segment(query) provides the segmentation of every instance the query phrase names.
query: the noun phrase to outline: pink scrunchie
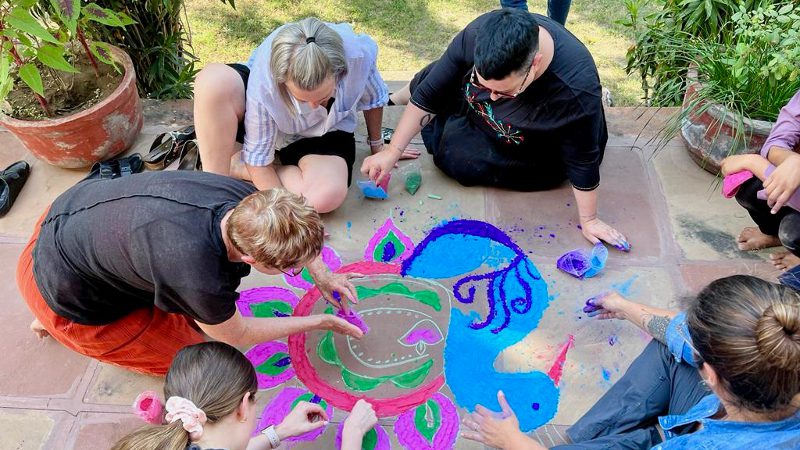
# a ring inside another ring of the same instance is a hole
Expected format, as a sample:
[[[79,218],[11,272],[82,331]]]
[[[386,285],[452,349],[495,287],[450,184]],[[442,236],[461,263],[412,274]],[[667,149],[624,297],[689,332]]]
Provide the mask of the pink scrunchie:
[[[167,423],[172,423],[178,420],[182,421],[183,428],[188,432],[191,440],[194,441],[201,439],[203,432],[203,426],[207,420],[205,413],[189,400],[181,397],[173,396],[167,400],[166,405],[167,414],[165,416]]]

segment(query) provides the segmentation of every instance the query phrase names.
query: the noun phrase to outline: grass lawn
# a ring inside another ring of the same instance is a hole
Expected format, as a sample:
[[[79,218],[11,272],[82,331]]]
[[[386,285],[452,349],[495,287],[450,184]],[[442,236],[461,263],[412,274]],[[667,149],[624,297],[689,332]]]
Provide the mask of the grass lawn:
[[[233,62],[246,60],[252,50],[275,28],[283,23],[313,15],[330,22],[350,22],[356,31],[369,34],[380,46],[378,65],[388,79],[406,79],[429,62],[439,57],[453,36],[477,16],[499,6],[499,1],[481,0],[236,0],[236,11],[216,0],[188,0],[186,4],[195,52],[203,64],[211,62]],[[610,89],[616,105],[639,105],[642,93],[637,75],[627,76],[624,71],[625,54],[632,41],[629,31],[614,21],[624,18],[626,13],[622,0],[573,0],[567,23],[567,28],[586,44],[594,56],[604,86]],[[546,0],[529,1],[529,9],[535,12],[546,13]],[[392,74],[388,71],[408,72],[405,74]]]

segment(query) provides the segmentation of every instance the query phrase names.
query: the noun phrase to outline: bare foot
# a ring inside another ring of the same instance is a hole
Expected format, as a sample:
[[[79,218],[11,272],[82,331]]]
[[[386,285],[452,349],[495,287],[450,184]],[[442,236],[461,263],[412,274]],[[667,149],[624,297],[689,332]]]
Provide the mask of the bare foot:
[[[30,327],[31,331],[40,339],[46,338],[50,336],[49,332],[46,330],[38,319],[35,319],[31,322]]]
[[[762,249],[781,245],[780,241],[777,236],[773,236],[762,233],[757,227],[745,227],[742,231],[737,239],[737,245],[739,249],[745,251]]]
[[[770,255],[770,262],[777,268],[785,271],[794,267],[800,265],[800,257],[796,256],[789,252],[783,251],[785,252],[777,252]]]

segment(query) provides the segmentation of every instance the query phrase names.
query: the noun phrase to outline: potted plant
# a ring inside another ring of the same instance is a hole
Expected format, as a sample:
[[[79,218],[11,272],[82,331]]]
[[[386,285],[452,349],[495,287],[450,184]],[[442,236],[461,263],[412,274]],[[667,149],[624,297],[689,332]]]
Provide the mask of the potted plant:
[[[135,74],[130,58],[121,50],[105,43],[91,40],[84,32],[89,21],[115,27],[122,27],[133,22],[129,17],[91,3],[82,5],[80,0],[51,0],[49,4],[40,5],[36,0],[12,0],[0,3],[0,100],[3,104],[0,123],[16,136],[35,156],[57,166],[68,168],[87,167],[97,161],[113,157],[131,147],[143,125],[142,108],[136,87]]]
[[[719,39],[699,39],[677,34],[665,38],[677,60],[683,60],[689,67],[681,111],[668,123],[661,137],[663,144],[680,132],[694,160],[704,169],[714,174],[718,173],[720,161],[731,154],[757,153],[765,141],[780,110],[800,88],[800,6],[789,3],[766,6],[752,10],[742,7],[732,15],[731,32]],[[669,95],[676,95],[685,88],[676,82]]]

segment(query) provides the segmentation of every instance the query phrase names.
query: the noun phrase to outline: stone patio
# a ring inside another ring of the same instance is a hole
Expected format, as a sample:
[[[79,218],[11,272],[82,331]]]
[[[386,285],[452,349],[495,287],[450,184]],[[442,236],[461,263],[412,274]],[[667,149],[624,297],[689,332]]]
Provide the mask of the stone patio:
[[[672,111],[636,108],[610,108],[607,112],[610,136],[602,171],[600,216],[627,235],[634,248],[628,255],[612,251],[606,270],[596,278],[579,282],[556,270],[555,259],[565,251],[588,246],[577,228],[577,215],[570,189],[566,186],[547,193],[518,193],[492,189],[462,187],[438,172],[428,155],[422,158],[424,184],[415,196],[408,195],[397,181],[390,188],[390,201],[365,201],[355,186],[342,208],[325,216],[328,244],[336,249],[346,263],[360,259],[368,236],[388,217],[393,217],[398,226],[417,243],[431,227],[444,219],[463,217],[489,221],[510,234],[529,255],[549,283],[554,298],[539,327],[521,342],[502,354],[503,370],[547,370],[567,334],[575,334],[575,347],[567,354],[559,412],[550,425],[535,433],[547,446],[560,441],[564,426],[573,423],[623,372],[649,339],[629,323],[590,321],[579,312],[585,298],[606,289],[618,289],[636,301],[666,307],[678,307],[680,299],[720,276],[744,272],[774,279],[777,274],[765,260],[766,252],[744,253],[735,249],[734,236],[751,221],[742,208],[719,195],[715,178],[696,167],[678,140],[670,143],[654,157],[650,139]],[[0,300],[6,325],[0,347],[4,360],[0,388],[0,449],[105,449],[125,433],[142,425],[130,412],[130,403],[144,389],[161,390],[162,380],[138,375],[73,354],[52,340],[38,341],[28,329],[32,317],[17,291],[13,276],[16,262],[37,218],[54,198],[85,175],[85,171],[64,170],[48,166],[29,155],[7,131],[0,129],[0,168],[22,158],[32,163],[32,175],[12,211],[0,221],[0,261],[8,269],[0,275]],[[191,122],[191,103],[179,102],[147,103],[145,127],[133,151],[145,153],[156,134]],[[256,273],[243,281],[242,289],[280,282]],[[330,426],[320,442],[303,448],[333,448],[334,429]],[[367,152],[362,123],[356,169]],[[395,124],[402,109],[396,107],[386,112],[385,124]],[[476,444],[458,440],[458,449],[482,448]],[[440,195],[442,200],[430,199],[427,194]],[[267,403],[269,392],[258,401]]]

